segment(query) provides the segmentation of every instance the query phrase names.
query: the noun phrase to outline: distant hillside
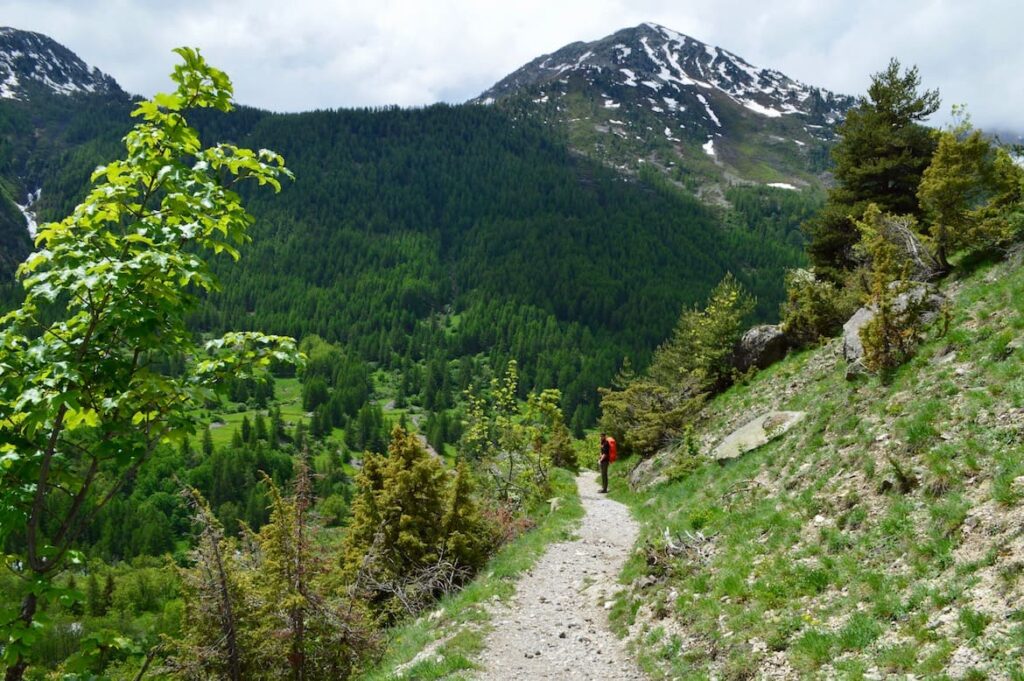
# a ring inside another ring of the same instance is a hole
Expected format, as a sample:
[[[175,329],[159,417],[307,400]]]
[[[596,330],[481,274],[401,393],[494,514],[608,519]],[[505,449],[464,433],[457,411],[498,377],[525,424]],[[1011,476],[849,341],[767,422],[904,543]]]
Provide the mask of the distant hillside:
[[[652,166],[687,188],[721,201],[723,186],[749,182],[797,188],[821,185],[835,126],[856,99],[796,81],[777,71],[754,67],[735,54],[655,24],[645,23],[589,43],[576,42],[529,62],[472,101],[482,104],[492,104],[546,121],[565,133],[575,149],[629,172]]]
[[[597,386],[608,381],[626,355],[640,366],[667,334],[681,307],[698,301],[729,270],[759,297],[758,318],[774,318],[781,298],[783,269],[803,263],[798,224],[818,206],[819,196],[768,188],[737,188],[731,213],[710,209],[670,186],[660,174],[624,174],[573,151],[550,126],[497,107],[437,106],[419,110],[382,109],[278,115],[243,107],[226,117],[195,116],[204,137],[281,151],[298,178],[279,196],[252,195],[255,244],[238,267],[224,268],[224,292],[194,316],[198,329],[255,328],[300,336],[315,333],[358,349],[364,357],[394,365],[433,356],[451,358],[483,352],[520,361],[524,388],[552,385],[563,389],[568,414],[582,407],[577,423],[594,418]],[[2,267],[7,274],[29,249],[27,226],[14,203],[31,206],[41,221],[63,218],[83,193],[93,167],[121,154],[118,141],[129,126],[130,100],[115,84],[64,54],[55,43],[43,51],[63,58],[61,70],[78,88],[25,89],[25,97],[0,99],[0,175],[7,200],[0,216],[0,240],[11,245]],[[43,40],[34,34],[23,34],[23,42]]]

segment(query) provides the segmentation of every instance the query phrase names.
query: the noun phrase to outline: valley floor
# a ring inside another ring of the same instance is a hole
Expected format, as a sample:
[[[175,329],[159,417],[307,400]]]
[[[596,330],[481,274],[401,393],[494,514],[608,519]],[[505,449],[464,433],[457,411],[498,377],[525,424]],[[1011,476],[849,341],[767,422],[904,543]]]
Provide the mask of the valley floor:
[[[617,588],[617,578],[630,553],[638,535],[638,527],[626,506],[601,494],[593,472],[585,471],[576,480],[585,514],[574,539],[552,545],[532,569],[521,576],[512,599],[498,606],[479,661],[483,669],[476,678],[485,681],[512,679],[588,679],[629,680],[646,678],[627,652],[623,643],[608,628],[607,609]]]

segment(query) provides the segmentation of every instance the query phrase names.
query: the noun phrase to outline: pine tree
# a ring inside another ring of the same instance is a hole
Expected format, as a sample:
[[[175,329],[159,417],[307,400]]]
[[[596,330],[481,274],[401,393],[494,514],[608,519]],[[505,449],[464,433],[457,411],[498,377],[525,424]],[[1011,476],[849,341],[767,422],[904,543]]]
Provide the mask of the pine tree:
[[[864,364],[869,370],[884,373],[895,369],[908,359],[919,340],[921,332],[921,302],[907,292],[910,267],[904,252],[887,237],[886,223],[894,217],[883,214],[878,207],[872,204],[857,225],[862,235],[862,243],[871,261],[869,304],[875,315],[861,328],[860,335],[864,349]],[[903,306],[897,306],[898,295],[907,293]]]
[[[113,605],[115,587],[115,580],[113,575],[108,572],[105,579],[103,592],[100,602],[99,615],[105,615]]]
[[[1006,219],[1002,209],[1021,199],[1021,181],[1024,171],[1011,160],[1005,150],[996,146],[978,130],[972,128],[969,120],[961,109],[954,107],[954,116],[961,116],[960,122],[951,129],[940,133],[938,145],[930,165],[925,171],[918,192],[918,197],[930,220],[930,232],[939,264],[944,269],[949,270],[949,254],[960,249],[980,249],[994,246],[1009,240],[1014,236],[1013,227]]]
[[[103,605],[99,582],[94,572],[90,572],[87,583],[86,602],[86,608],[89,615],[95,617],[102,616],[105,612]]]
[[[70,605],[68,607],[68,612],[74,616],[81,616],[84,611],[83,605],[81,600],[78,596],[77,587],[77,581],[73,573],[68,579],[67,588],[71,597]]]
[[[188,678],[226,678],[232,681],[241,681],[260,667],[247,654],[248,648],[241,636],[240,617],[247,620],[250,614],[242,609],[250,603],[241,597],[242,584],[234,553],[228,546],[219,522],[197,490],[186,488],[182,493],[193,512],[194,521],[199,531],[198,541],[193,553],[196,569],[183,572],[184,594],[187,605],[182,623],[182,637],[173,656],[174,665],[185,672]]]
[[[601,388],[601,429],[615,436],[623,450],[649,455],[666,445],[670,439],[680,436],[696,416],[707,395],[728,385],[732,375],[731,355],[744,327],[744,321],[754,307],[754,301],[731,275],[727,275],[711,293],[704,308],[684,309],[670,338],[658,348],[646,373],[630,382],[624,390]]]
[[[854,266],[853,246],[860,240],[855,221],[861,218],[868,205],[873,202],[886,212],[920,217],[921,213],[917,198],[918,185],[937,145],[932,132],[921,123],[939,108],[940,100],[937,90],[920,91],[920,77],[916,66],[902,72],[899,60],[892,59],[885,71],[873,75],[866,98],[849,111],[837,131],[841,139],[832,152],[836,185],[830,192],[825,208],[804,226],[810,240],[807,251],[818,274],[838,280],[841,272]]]
[[[265,417],[263,416],[262,412],[257,412],[254,419],[254,439],[257,441],[261,441],[265,442],[269,441],[269,434]]]
[[[475,571],[484,565],[494,545],[495,529],[484,520],[476,499],[475,483],[470,469],[465,460],[460,460],[456,466],[455,475],[449,486],[442,521],[445,545],[445,556],[457,566]]]
[[[209,458],[213,455],[214,449],[214,445],[211,428],[207,427],[203,430],[202,443],[202,451],[205,457]]]
[[[247,414],[243,416],[241,424],[241,440],[247,444],[251,443],[253,439],[252,427]]]
[[[274,444],[284,441],[286,439],[284,422],[282,416],[280,407],[275,405],[270,411],[271,421],[271,443]]]

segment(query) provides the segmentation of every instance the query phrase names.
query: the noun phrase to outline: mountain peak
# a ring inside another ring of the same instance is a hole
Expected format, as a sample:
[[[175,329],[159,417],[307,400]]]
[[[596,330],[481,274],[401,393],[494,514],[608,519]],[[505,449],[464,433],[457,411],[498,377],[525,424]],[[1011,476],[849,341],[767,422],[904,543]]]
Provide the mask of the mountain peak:
[[[690,171],[788,187],[818,183],[825,146],[834,138],[836,125],[857,100],[794,80],[777,70],[755,66],[738,55],[653,22],[645,22],[590,42],[575,42],[549,54],[541,55],[495,84],[471,102],[483,104],[505,103],[570,130],[570,139],[576,147],[624,170],[651,163],[666,169],[673,164],[687,167]]]
[[[679,99],[677,95],[715,90],[759,116],[775,118],[786,115],[801,114],[815,118],[812,123],[835,123],[852,103],[853,99],[796,81],[776,70],[756,67],[737,55],[653,22],[645,22],[589,43],[575,42],[553,53],[539,57],[504,79],[473,101],[497,101],[525,88],[544,85],[581,73],[603,74],[600,85],[606,87],[645,87],[654,93],[654,99]],[[709,113],[708,120],[714,124],[715,117]]]
[[[45,35],[8,27],[0,27],[0,98],[26,100],[34,93],[44,91],[62,95],[69,95],[81,93],[118,94],[124,93],[114,79],[96,68],[88,65],[70,50]]]

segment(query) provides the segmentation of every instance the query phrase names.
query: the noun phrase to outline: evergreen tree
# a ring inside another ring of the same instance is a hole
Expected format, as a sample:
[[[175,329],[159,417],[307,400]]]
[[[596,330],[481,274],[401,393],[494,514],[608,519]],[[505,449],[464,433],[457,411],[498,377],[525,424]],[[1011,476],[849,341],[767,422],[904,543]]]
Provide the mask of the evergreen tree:
[[[601,388],[602,430],[615,436],[622,448],[646,456],[653,454],[672,438],[680,436],[698,413],[706,396],[727,386],[732,376],[731,354],[744,329],[744,322],[755,303],[732,276],[727,275],[713,291],[703,309],[684,309],[670,338],[659,347],[647,372],[633,379],[622,389]],[[627,380],[628,371],[618,377],[620,383]]]
[[[243,637],[241,621],[252,619],[251,601],[242,598],[243,586],[236,553],[227,543],[221,526],[198,491],[187,488],[183,493],[194,511],[194,523],[199,531],[198,542],[192,553],[198,569],[183,572],[184,597],[189,606],[184,609],[181,640],[172,655],[175,666],[189,678],[218,678],[240,681],[259,669],[259,661],[254,659]]]
[[[249,445],[253,440],[252,427],[247,414],[243,416],[241,424],[241,441]]]
[[[444,555],[456,565],[475,571],[484,565],[490,552],[494,548],[495,530],[483,518],[477,501],[475,483],[470,469],[465,460],[460,460],[456,466],[455,474],[449,485],[442,520],[444,539]]]
[[[73,573],[69,577],[67,587],[70,598],[70,603],[68,607],[68,612],[74,616],[81,616],[84,612],[83,604],[77,589],[77,581]]]
[[[105,610],[103,606],[102,596],[97,578],[95,572],[90,571],[89,577],[87,582],[86,603],[86,609],[89,616],[98,617],[105,614]]]
[[[474,532],[471,528],[483,526],[473,501],[471,483],[465,475],[455,477],[459,485],[454,489],[439,460],[425,452],[414,435],[396,427],[391,435],[387,455],[367,455],[357,482],[358,490],[352,504],[352,514],[342,553],[343,572],[363,591],[374,609],[386,621],[426,605],[453,581],[466,579],[487,552],[489,535]]]
[[[205,457],[209,457],[213,455],[214,447],[212,432],[209,427],[205,427],[203,431],[202,442],[202,451]]]
[[[267,442],[269,439],[269,433],[267,427],[266,419],[261,412],[257,412],[254,418],[254,432],[253,434],[256,441],[260,441]]]
[[[113,605],[115,588],[115,580],[113,575],[108,572],[105,579],[99,610],[100,615],[103,615],[107,613]]]
[[[835,187],[830,190],[825,208],[805,225],[810,241],[807,251],[818,273],[834,278],[854,265],[853,247],[860,239],[855,224],[871,202],[877,205],[885,212],[921,216],[916,192],[936,146],[936,141],[930,130],[921,123],[939,108],[940,100],[937,90],[918,91],[921,85],[917,66],[903,71],[898,60],[892,59],[885,70],[872,76],[867,96],[849,111],[837,130],[841,139],[833,150]]]
[[[978,130],[972,129],[968,118],[964,117],[958,125],[939,134],[938,146],[930,165],[925,171],[918,192],[918,197],[930,220],[930,233],[939,265],[944,269],[949,270],[949,254],[958,249],[978,249],[994,246],[1014,237],[1014,228],[1005,215],[1005,208],[1021,200],[1021,178],[1024,173],[1012,160],[1004,149],[997,147]],[[954,115],[963,114],[960,109],[954,107]]]
[[[284,422],[282,416],[280,407],[276,405],[270,410],[271,424],[271,443],[276,444],[285,440],[286,438]]]
[[[308,379],[303,385],[303,409],[307,412],[311,412],[317,409],[321,405],[326,403],[329,399],[329,392],[327,383],[323,377],[315,375]]]
[[[857,226],[862,235],[863,246],[871,261],[869,297],[868,301],[874,316],[859,330],[864,349],[864,365],[871,371],[887,373],[904,363],[911,355],[922,334],[921,308],[924,301],[908,292],[912,284],[909,280],[910,264],[904,251],[887,236],[889,223],[899,218],[884,213],[872,203]],[[905,304],[897,305],[899,294],[905,294]]]

